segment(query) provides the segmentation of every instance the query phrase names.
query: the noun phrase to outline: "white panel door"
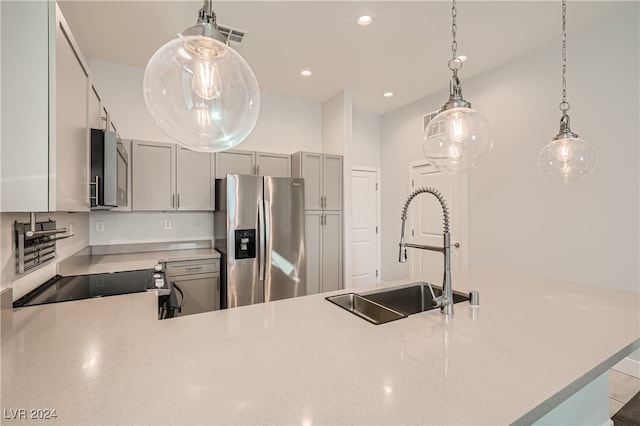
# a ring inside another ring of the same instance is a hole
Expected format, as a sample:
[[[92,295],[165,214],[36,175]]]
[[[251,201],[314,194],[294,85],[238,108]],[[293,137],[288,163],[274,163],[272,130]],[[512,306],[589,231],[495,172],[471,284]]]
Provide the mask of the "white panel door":
[[[319,293],[321,290],[321,271],[320,267],[321,263],[322,232],[321,222],[322,216],[322,212],[318,211],[307,211],[305,214],[305,244],[307,264],[306,266],[307,272],[307,295]]]
[[[351,281],[354,287],[378,282],[378,196],[377,184],[378,172],[369,170],[352,170],[352,277]]]
[[[434,167],[427,165],[417,165],[412,168],[412,191],[422,187],[431,187],[437,190],[443,195],[450,212],[451,256],[451,267],[453,271],[466,268],[466,254],[467,250],[466,237],[467,228],[466,226],[467,206],[466,175],[451,175],[439,172]],[[440,203],[435,196],[428,193],[418,195],[413,201],[408,214],[405,240],[412,243],[443,247],[443,211]],[[411,277],[416,279],[425,280],[438,285],[442,285],[444,266],[444,258],[442,253],[408,248],[408,257],[411,267]]]

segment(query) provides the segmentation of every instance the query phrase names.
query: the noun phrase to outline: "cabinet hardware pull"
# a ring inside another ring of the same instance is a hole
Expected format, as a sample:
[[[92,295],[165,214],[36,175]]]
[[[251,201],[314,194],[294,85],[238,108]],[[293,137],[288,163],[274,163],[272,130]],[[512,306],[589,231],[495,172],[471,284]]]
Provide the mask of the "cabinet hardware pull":
[[[188,266],[184,268],[187,270],[199,270],[203,268],[203,266]]]
[[[90,201],[91,200],[95,200],[97,206],[101,205],[100,204],[99,191],[99,176],[95,176],[95,182],[90,182],[89,185],[95,187],[95,196],[89,196]]]
[[[180,193],[178,193],[177,196],[177,208],[180,208]]]

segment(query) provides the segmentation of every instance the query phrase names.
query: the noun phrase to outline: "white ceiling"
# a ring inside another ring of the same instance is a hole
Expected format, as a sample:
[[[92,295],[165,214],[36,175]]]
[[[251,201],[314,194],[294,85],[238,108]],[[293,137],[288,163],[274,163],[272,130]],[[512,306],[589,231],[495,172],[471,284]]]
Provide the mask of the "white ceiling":
[[[353,95],[354,108],[382,114],[448,87],[449,72],[446,64],[451,55],[451,3],[444,1],[212,1],[220,24],[248,31],[245,41],[239,50],[253,69],[263,91],[322,103],[343,89],[349,89]],[[131,1],[57,0],[85,57],[111,61],[143,68],[154,51],[182,30],[195,24],[202,1]],[[458,53],[469,57],[460,74],[462,80],[511,60],[547,43],[557,42],[560,73],[560,48],[561,10],[560,1],[539,1],[458,1]],[[568,5],[568,44],[570,64],[571,34],[630,6],[632,2],[604,1],[570,1]],[[374,17],[373,23],[365,27],[355,25],[355,19],[364,12]],[[313,76],[305,79],[298,74],[303,67],[313,70]],[[395,92],[394,98],[382,98],[384,91]]]

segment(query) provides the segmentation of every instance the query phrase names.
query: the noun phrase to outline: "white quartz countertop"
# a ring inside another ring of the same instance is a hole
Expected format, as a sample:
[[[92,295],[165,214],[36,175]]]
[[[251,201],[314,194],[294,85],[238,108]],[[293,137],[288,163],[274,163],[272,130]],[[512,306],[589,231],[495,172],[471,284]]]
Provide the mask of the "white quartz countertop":
[[[69,257],[60,263],[58,272],[62,275],[66,276],[87,274],[108,273],[112,272],[153,268],[156,264],[164,262],[191,260],[203,260],[220,258],[220,253],[212,248],[198,248],[194,249],[185,249],[143,252],[135,253],[111,254],[95,255],[97,254],[80,254]]]
[[[453,275],[454,290],[479,290],[481,307],[472,309],[466,302],[455,305],[455,316],[448,319],[436,310],[375,326],[326,301],[324,294],[158,321],[154,293],[142,293],[2,311],[2,409],[55,409],[58,418],[37,424],[493,424],[531,423],[640,346],[639,295],[496,271]],[[26,420],[4,421],[8,424],[29,424]]]

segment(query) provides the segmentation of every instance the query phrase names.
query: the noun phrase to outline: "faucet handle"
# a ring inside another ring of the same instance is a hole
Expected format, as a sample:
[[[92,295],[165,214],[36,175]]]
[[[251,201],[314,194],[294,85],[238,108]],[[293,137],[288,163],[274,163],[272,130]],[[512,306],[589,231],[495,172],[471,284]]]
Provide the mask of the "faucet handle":
[[[431,303],[434,307],[438,306],[438,302],[432,287],[431,284],[427,282],[432,298]]]

